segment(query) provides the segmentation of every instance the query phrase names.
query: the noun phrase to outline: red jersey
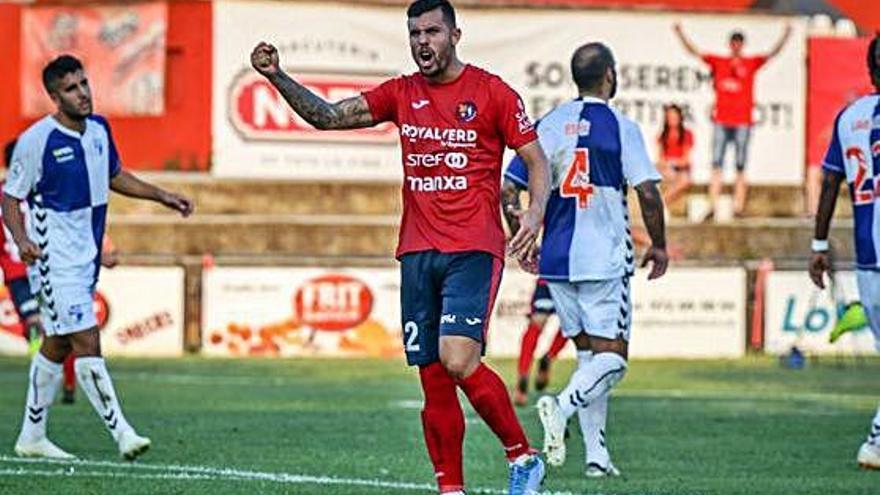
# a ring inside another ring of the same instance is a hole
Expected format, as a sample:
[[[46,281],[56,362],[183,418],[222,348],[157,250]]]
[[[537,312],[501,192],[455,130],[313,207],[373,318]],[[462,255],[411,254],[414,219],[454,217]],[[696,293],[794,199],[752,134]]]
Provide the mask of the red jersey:
[[[443,252],[482,251],[504,258],[504,236],[500,216],[500,193],[502,158],[505,147],[517,149],[536,140],[537,136],[519,95],[498,77],[474,66],[466,65],[460,76],[448,84],[432,84],[418,73],[389,80],[364,94],[375,122],[392,121],[399,127],[404,175],[403,192],[403,212],[397,252],[398,258],[407,253],[431,250]]]
[[[676,130],[672,129],[668,134],[664,144],[662,133],[658,138],[662,154],[661,158],[665,161],[676,160],[683,160],[686,150],[693,147],[693,133],[688,129],[684,129],[684,136],[681,141]]]
[[[715,122],[722,125],[731,126],[752,125],[753,90],[755,74],[768,60],[767,56],[745,57],[734,58],[710,55],[703,55],[702,60],[712,68],[716,98],[715,112],[713,117]]]
[[[2,248],[0,248],[0,270],[2,270],[3,278],[6,283],[13,280],[27,277],[27,266],[21,261],[18,248],[4,224],[0,230],[0,243],[2,243]],[[2,187],[3,182],[0,182],[0,187]]]

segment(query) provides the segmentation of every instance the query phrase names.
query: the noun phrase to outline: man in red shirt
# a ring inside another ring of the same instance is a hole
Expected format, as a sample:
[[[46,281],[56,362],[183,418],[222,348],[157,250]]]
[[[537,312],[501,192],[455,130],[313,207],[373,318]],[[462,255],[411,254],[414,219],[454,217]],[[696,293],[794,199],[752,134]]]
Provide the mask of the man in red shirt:
[[[441,493],[463,495],[462,447],[465,424],[456,389],[460,387],[476,411],[500,439],[510,464],[509,490],[512,495],[537,493],[544,475],[544,463],[531,448],[514,411],[504,383],[496,373],[481,362],[488,323],[500,281],[505,253],[505,239],[500,217],[501,160],[505,146],[514,149],[526,162],[529,172],[530,208],[518,213],[521,227],[508,245],[507,252],[527,264],[535,262],[535,240],[541,226],[549,190],[547,162],[518,94],[498,77],[458,59],[455,48],[461,37],[453,7],[445,0],[417,0],[407,10],[410,50],[419,72],[395,78],[364,94],[329,104],[287,75],[280,67],[276,47],[260,42],[251,55],[252,66],[272,83],[296,113],[318,129],[353,129],[391,121],[399,127],[404,175],[403,210],[397,256],[401,263],[403,340],[408,364],[418,366],[425,399],[422,419],[426,443]]]
[[[752,113],[754,102],[753,91],[755,74],[766,62],[780,53],[791,34],[791,26],[786,24],[783,34],[774,47],[767,54],[755,56],[743,56],[745,37],[741,31],[734,31],[729,38],[730,56],[711,55],[703,53],[686,37],[680,24],[675,23],[674,31],[689,54],[699,58],[710,67],[713,77],[716,100],[713,114],[714,128],[712,146],[712,159],[713,171],[709,190],[712,207],[707,219],[712,218],[717,200],[721,193],[723,176],[722,169],[726,150],[731,143],[735,146],[735,162],[737,171],[734,195],[734,211],[736,216],[743,216],[747,192],[747,184],[745,174],[748,145],[753,124]]]

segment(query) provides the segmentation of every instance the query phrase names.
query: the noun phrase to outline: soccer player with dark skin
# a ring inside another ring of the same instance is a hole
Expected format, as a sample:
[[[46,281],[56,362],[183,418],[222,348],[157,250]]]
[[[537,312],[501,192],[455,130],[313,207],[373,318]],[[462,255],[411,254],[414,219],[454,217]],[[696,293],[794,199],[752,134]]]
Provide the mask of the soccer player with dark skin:
[[[526,266],[534,266],[537,240],[549,191],[547,162],[518,95],[498,77],[459,60],[455,49],[463,33],[456,25],[454,8],[445,0],[420,0],[412,3],[407,11],[410,50],[419,72],[390,80],[364,94],[333,103],[324,100],[282,71],[276,47],[260,42],[251,53],[252,66],[272,83],[296,113],[317,129],[357,129],[393,120],[400,128],[404,162],[404,210],[397,256],[401,263],[404,342],[409,365],[418,365],[425,401],[422,417],[425,439],[441,493],[463,494],[462,451],[464,420],[456,389],[460,388],[503,445],[510,465],[509,493],[515,495],[536,492],[544,476],[544,463],[530,446],[512,407],[505,385],[498,375],[481,361],[488,324],[506,250],[499,210],[502,148],[513,147],[529,168],[530,207],[517,213],[521,226],[507,245],[506,252]]]

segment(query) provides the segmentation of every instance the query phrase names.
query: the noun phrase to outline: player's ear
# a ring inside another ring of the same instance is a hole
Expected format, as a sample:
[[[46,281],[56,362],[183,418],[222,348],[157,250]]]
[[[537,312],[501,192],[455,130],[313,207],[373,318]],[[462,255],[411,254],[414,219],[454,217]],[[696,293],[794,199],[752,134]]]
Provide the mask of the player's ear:
[[[451,30],[451,42],[453,46],[457,45],[461,38],[462,32],[460,28],[458,27],[453,27]]]

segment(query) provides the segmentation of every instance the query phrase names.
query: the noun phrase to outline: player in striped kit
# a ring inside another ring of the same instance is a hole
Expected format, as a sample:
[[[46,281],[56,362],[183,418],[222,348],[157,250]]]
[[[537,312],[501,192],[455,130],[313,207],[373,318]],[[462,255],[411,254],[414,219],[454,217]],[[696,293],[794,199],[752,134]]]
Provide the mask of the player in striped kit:
[[[823,274],[830,269],[828,234],[841,183],[844,179],[849,187],[853,208],[858,287],[861,301],[873,332],[878,350],[880,350],[880,34],[870,42],[867,58],[868,70],[876,91],[873,95],[864,96],[846,107],[837,116],[832,138],[823,166],[823,178],[819,209],[817,214],[809,273],[814,283],[820,288],[825,288]],[[857,461],[863,468],[880,469],[880,407],[878,407],[867,438],[858,451]]]
[[[654,262],[648,279],[662,277],[668,265],[662,200],[656,184],[661,178],[649,157],[638,125],[610,107],[607,103],[615,96],[617,81],[614,58],[609,48],[600,43],[589,43],[575,50],[571,64],[572,74],[579,90],[579,98],[560,105],[542,119],[538,128],[539,139],[550,163],[553,191],[548,202],[539,265],[540,276],[548,282],[565,335],[573,340],[578,350],[578,367],[560,395],[542,397],[537,404],[545,435],[544,449],[549,465],[562,465],[566,456],[565,433],[567,420],[577,412],[583,429],[587,454],[586,476],[591,477],[617,475],[605,442],[608,393],[626,374],[631,321],[630,277],[633,273],[635,255],[626,199],[627,189],[633,186],[637,193],[645,225],[651,240],[642,265]]]
[[[45,337],[31,364],[22,428],[14,447],[18,456],[69,459],[73,457],[50,441],[45,433],[49,409],[62,380],[62,363],[72,351],[77,357],[74,368],[81,387],[116,443],[122,457],[133,460],[150,447],[150,439],[137,434],[125,418],[103,358],[93,301],[99,273],[108,199],[110,190],[130,197],[155,201],[186,216],[192,212],[192,202],[142,181],[123,169],[108,123],[104,118],[93,114],[91,91],[81,62],[72,56],[62,55],[49,63],[43,70],[43,84],[58,111],[36,122],[19,137],[3,192],[3,218],[23,261],[28,264],[29,285],[39,292],[42,321]],[[26,221],[20,205],[26,201],[29,207]]]

